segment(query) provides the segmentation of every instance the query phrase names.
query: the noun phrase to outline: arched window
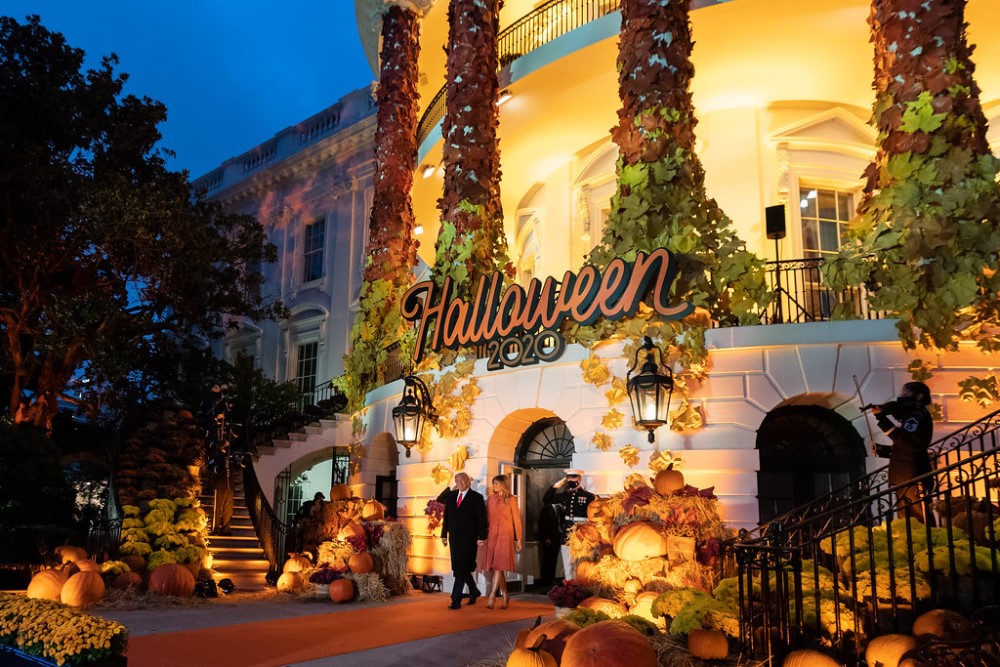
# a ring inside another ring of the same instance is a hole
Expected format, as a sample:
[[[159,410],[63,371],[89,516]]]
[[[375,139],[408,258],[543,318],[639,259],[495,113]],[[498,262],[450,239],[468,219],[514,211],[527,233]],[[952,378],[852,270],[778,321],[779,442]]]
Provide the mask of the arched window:
[[[528,428],[522,436],[517,447],[517,465],[526,468],[564,468],[569,466],[575,449],[573,437],[566,426],[565,422],[557,417],[553,417],[538,421]]]

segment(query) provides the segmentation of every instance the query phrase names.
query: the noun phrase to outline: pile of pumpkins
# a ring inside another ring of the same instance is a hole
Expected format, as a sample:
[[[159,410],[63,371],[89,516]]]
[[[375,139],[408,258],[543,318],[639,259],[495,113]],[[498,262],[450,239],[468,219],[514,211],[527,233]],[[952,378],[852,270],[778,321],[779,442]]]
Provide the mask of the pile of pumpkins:
[[[624,622],[617,620],[600,621],[583,627],[564,619],[557,619],[521,631],[517,638],[514,649],[506,663],[508,667],[589,667],[597,665],[604,667],[658,667],[657,653],[647,638],[640,632]]]
[[[63,546],[55,548],[55,554],[60,560],[60,566],[42,570],[35,574],[27,586],[26,596],[30,598],[55,600],[72,607],[90,607],[104,599],[107,586],[120,589],[137,589],[142,585],[143,579],[135,572],[125,572],[112,576],[106,584],[100,565],[90,558],[83,548],[72,546]],[[195,582],[190,570],[183,565],[165,564],[151,571],[146,590],[157,594],[185,597],[193,595]]]

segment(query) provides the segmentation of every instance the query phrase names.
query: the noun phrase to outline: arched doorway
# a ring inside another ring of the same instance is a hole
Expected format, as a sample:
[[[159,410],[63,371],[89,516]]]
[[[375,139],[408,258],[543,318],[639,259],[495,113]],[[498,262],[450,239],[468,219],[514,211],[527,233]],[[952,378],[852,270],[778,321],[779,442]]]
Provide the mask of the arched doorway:
[[[758,430],[757,443],[760,460],[758,476],[758,498],[760,523],[764,522],[842,487],[852,480],[864,475],[866,454],[864,441],[848,420],[830,409],[815,405],[788,405],[776,409],[767,415]]]

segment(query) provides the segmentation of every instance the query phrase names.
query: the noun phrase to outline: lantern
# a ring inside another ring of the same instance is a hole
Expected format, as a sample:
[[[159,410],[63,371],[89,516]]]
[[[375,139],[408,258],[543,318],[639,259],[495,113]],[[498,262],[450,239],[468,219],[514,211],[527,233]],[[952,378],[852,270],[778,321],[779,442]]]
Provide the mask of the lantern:
[[[403,380],[405,384],[402,398],[398,406],[392,409],[392,415],[395,431],[396,441],[405,447],[407,459],[411,456],[411,448],[419,442],[425,424],[428,420],[433,424],[437,424],[437,415],[432,405],[426,385],[415,375],[410,375]]]
[[[670,402],[674,387],[673,374],[670,368],[664,366],[665,374],[660,371],[663,358],[662,351],[653,345],[651,338],[646,336],[642,347],[637,351],[634,363],[627,375],[627,389],[636,425],[648,431],[648,442],[654,443],[654,430],[668,422]],[[640,363],[640,357],[644,352],[646,356],[639,374],[631,376]],[[659,354],[659,362],[654,352]]]

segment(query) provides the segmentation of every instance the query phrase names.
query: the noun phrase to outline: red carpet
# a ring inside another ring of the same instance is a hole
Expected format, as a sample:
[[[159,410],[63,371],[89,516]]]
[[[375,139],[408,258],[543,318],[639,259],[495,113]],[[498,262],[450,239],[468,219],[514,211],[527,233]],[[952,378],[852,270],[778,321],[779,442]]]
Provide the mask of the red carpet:
[[[391,604],[295,618],[222,626],[200,630],[146,635],[129,639],[128,667],[273,667],[459,632],[552,613],[553,605],[513,600],[509,609],[486,609],[484,599],[474,606],[463,605],[462,610],[447,610],[449,599],[446,595],[431,595]]]

